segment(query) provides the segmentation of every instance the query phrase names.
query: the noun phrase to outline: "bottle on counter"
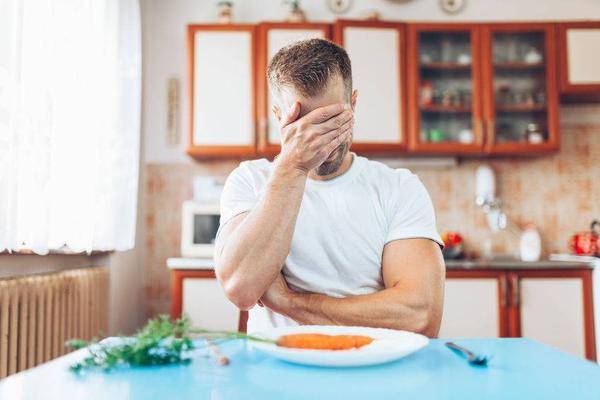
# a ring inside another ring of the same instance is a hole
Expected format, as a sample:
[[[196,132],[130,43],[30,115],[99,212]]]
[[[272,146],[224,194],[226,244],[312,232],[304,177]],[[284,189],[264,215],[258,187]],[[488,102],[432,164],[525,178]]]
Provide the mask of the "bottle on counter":
[[[524,228],[521,234],[520,241],[520,256],[522,261],[530,262],[534,261],[538,261],[540,259],[542,250],[540,234],[533,223],[527,223]]]

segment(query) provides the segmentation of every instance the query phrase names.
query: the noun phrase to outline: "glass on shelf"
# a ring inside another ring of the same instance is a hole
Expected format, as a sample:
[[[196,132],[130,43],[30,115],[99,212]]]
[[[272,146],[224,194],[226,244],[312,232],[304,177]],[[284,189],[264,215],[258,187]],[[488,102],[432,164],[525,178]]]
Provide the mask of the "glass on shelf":
[[[495,140],[500,143],[522,143],[539,144],[547,140],[547,107],[545,57],[545,40],[543,32],[494,32],[492,38],[493,64],[493,72],[494,80],[493,84],[496,116]]]
[[[452,142],[470,144],[474,142],[472,119],[472,96],[471,41],[469,32],[421,32],[419,36],[420,86],[419,98],[420,116],[420,142],[437,143]]]

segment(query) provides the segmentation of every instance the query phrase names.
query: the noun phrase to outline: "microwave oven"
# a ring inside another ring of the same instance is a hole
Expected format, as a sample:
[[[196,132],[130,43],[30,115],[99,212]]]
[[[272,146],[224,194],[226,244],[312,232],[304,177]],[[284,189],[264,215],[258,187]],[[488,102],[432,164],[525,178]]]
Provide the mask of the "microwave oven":
[[[214,244],[220,221],[220,210],[218,202],[212,203],[205,203],[194,201],[185,201],[182,207],[181,251],[182,257],[193,257],[212,258],[214,251]]]

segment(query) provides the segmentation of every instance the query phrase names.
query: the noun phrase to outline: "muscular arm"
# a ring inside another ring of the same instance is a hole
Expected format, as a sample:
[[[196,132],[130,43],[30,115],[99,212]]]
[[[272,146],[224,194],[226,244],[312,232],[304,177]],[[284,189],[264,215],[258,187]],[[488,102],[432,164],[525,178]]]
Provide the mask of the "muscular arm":
[[[442,313],[445,268],[439,247],[435,242],[427,239],[406,239],[389,242],[385,247],[383,253],[382,270],[385,289],[373,294],[336,298],[314,293],[297,293],[288,289],[282,277],[276,281],[263,298],[263,303],[274,310],[291,318],[302,324],[357,325],[407,330],[424,334],[431,337],[436,336],[439,329]]]
[[[282,151],[278,159],[264,195],[257,205],[249,212],[237,215],[222,228],[215,245],[216,274],[228,298],[241,309],[246,310],[254,306],[278,275],[289,252],[296,221],[303,195],[308,172],[319,165],[342,143],[350,138],[350,129],[352,121],[352,113],[347,105],[337,104],[316,109],[299,119],[300,104],[296,102],[282,123]]]
[[[296,220],[305,187],[306,175],[295,169],[277,168],[271,178],[264,196],[252,211],[234,217],[223,229],[216,244],[217,264],[216,273],[228,297],[241,309],[248,309],[252,307],[277,276],[285,259],[288,254]]]

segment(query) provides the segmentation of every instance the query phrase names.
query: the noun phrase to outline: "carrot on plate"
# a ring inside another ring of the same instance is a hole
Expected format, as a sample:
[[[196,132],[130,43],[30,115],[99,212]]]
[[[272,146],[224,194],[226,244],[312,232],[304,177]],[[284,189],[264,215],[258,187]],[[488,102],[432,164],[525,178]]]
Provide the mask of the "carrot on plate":
[[[278,338],[277,345],[281,347],[305,349],[326,350],[345,350],[359,348],[372,343],[374,339],[368,336],[356,335],[333,335],[310,333],[304,333],[300,334],[294,334],[284,335]]]

